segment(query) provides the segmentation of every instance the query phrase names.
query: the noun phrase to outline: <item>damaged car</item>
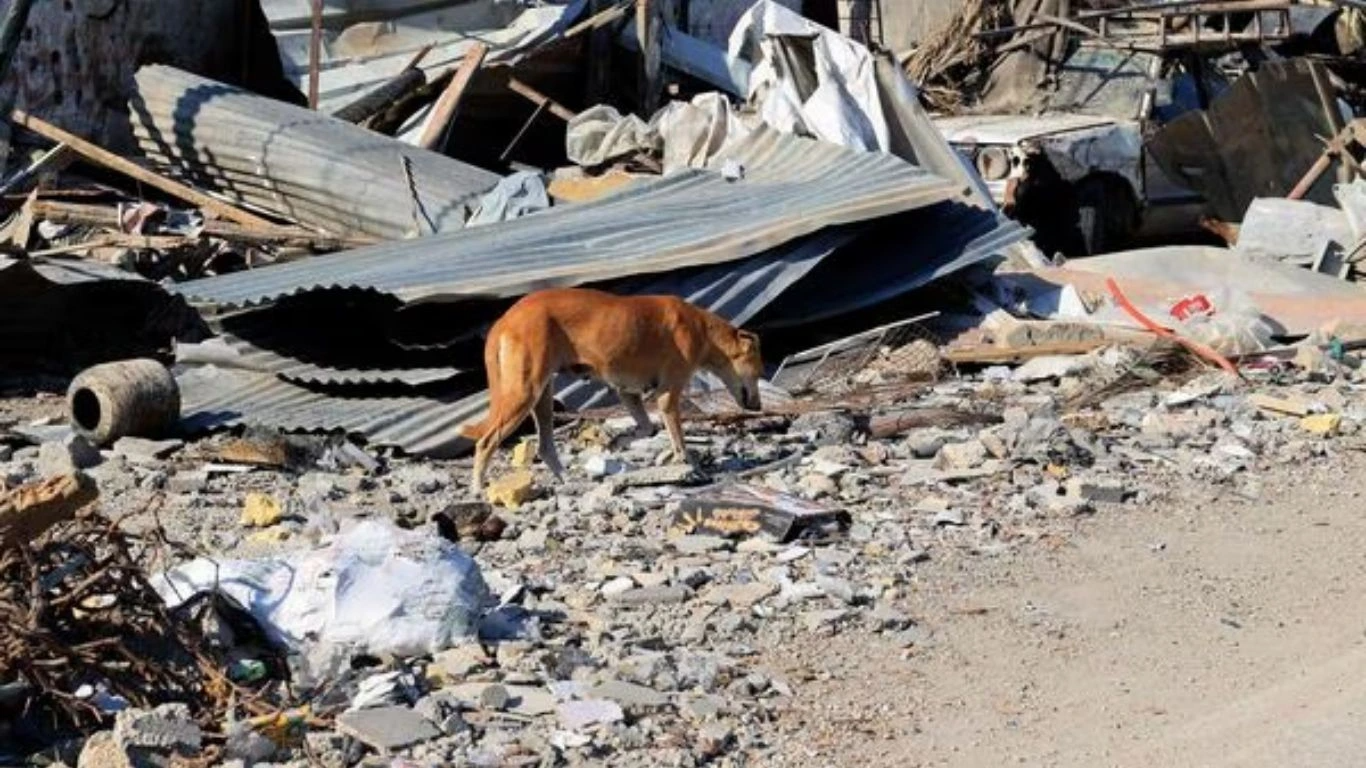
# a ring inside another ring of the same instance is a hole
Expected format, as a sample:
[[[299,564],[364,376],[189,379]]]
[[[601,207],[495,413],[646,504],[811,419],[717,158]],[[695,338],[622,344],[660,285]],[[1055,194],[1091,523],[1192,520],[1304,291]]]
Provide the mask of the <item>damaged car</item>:
[[[1071,256],[1113,251],[1141,236],[1168,236],[1198,232],[1202,198],[1198,193],[1171,180],[1145,150],[1145,138],[1161,125],[1185,112],[1200,108],[1229,84],[1216,70],[1186,61],[1166,61],[1160,56],[1141,52],[1080,48],[1059,69],[1052,88],[1041,92],[1036,112],[1024,114],[977,114],[936,118],[936,126],[979,172],[998,204],[1037,231],[1041,249]],[[1038,205],[1020,198],[1025,194],[1043,197]],[[1035,208],[1046,220],[1029,221]],[[1068,218],[1075,222],[1076,233],[1069,232]],[[1033,169],[1034,183],[1026,183]]]

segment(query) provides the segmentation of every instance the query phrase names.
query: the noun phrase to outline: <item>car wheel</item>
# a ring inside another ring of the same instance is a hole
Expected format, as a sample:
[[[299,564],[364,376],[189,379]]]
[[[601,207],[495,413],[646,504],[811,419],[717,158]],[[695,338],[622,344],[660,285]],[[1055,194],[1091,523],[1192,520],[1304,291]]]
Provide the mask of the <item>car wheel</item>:
[[[1127,245],[1137,229],[1138,207],[1129,185],[1122,179],[1096,175],[1083,180],[1077,186],[1077,198],[1079,217],[1079,224],[1088,254],[1093,255],[1115,251]]]

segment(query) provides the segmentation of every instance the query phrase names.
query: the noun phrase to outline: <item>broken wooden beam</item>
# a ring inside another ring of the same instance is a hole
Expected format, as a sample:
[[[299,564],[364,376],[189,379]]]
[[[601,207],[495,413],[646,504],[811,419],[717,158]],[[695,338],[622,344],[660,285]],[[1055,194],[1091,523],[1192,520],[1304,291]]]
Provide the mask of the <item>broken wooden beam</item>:
[[[98,491],[95,481],[82,473],[74,473],[24,485],[0,494],[0,550],[22,545],[32,541],[56,524],[74,518],[77,513],[97,499]]]
[[[235,221],[246,226],[267,229],[275,227],[274,223],[217,199],[184,184],[156,173],[128,159],[108,151],[84,139],[16,108],[11,114],[11,122],[57,143],[66,144],[87,160],[141,182],[200,208],[208,214]]]
[[[647,119],[657,110],[662,91],[662,64],[660,12],[652,0],[636,0],[636,31],[641,51],[640,107],[643,116]]]
[[[311,17],[311,29],[309,49],[309,80],[308,103],[310,109],[317,110],[320,102],[320,81],[321,55],[323,28],[323,0],[312,0]]]
[[[575,117],[575,113],[571,110],[530,86],[512,76],[508,82],[509,89],[539,106],[543,106],[554,115],[567,122]]]
[[[341,238],[295,226],[275,225],[268,229],[249,228],[227,221],[208,219],[203,224],[201,235],[233,241],[268,244],[308,244],[317,248],[330,248],[357,247],[378,242],[373,238]],[[27,205],[35,220],[44,220],[59,224],[101,227],[117,231],[121,230],[118,209],[111,206],[36,199]]]
[[[419,141],[419,146],[438,151],[444,148],[452,125],[457,113],[464,93],[474,74],[481,65],[488,51],[488,47],[484,43],[476,42],[467,53],[434,106]]]

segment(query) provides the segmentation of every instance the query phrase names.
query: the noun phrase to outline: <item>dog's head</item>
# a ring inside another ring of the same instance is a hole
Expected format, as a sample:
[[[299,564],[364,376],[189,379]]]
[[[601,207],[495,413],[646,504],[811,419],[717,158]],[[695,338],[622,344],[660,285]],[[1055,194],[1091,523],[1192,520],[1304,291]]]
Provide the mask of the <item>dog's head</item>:
[[[730,392],[740,407],[754,411],[761,410],[759,382],[763,374],[763,365],[758,336],[748,331],[737,330],[733,347],[728,353],[729,375],[723,377]]]

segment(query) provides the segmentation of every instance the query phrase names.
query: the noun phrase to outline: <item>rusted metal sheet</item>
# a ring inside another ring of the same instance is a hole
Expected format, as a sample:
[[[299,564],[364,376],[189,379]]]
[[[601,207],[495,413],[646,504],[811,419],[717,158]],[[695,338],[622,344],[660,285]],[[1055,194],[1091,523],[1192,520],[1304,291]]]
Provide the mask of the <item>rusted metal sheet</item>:
[[[1215,216],[1225,221],[1240,221],[1249,204],[1258,196],[1285,196],[1318,158],[1323,148],[1322,138],[1337,135],[1344,125],[1332,99],[1327,70],[1318,64],[1300,59],[1265,63],[1259,71],[1243,76],[1215,100],[1208,110],[1188,112],[1169,123],[1147,141],[1148,152],[1169,177],[1203,194]],[[1333,177],[1326,175],[1310,188],[1304,199],[1331,206]]]

